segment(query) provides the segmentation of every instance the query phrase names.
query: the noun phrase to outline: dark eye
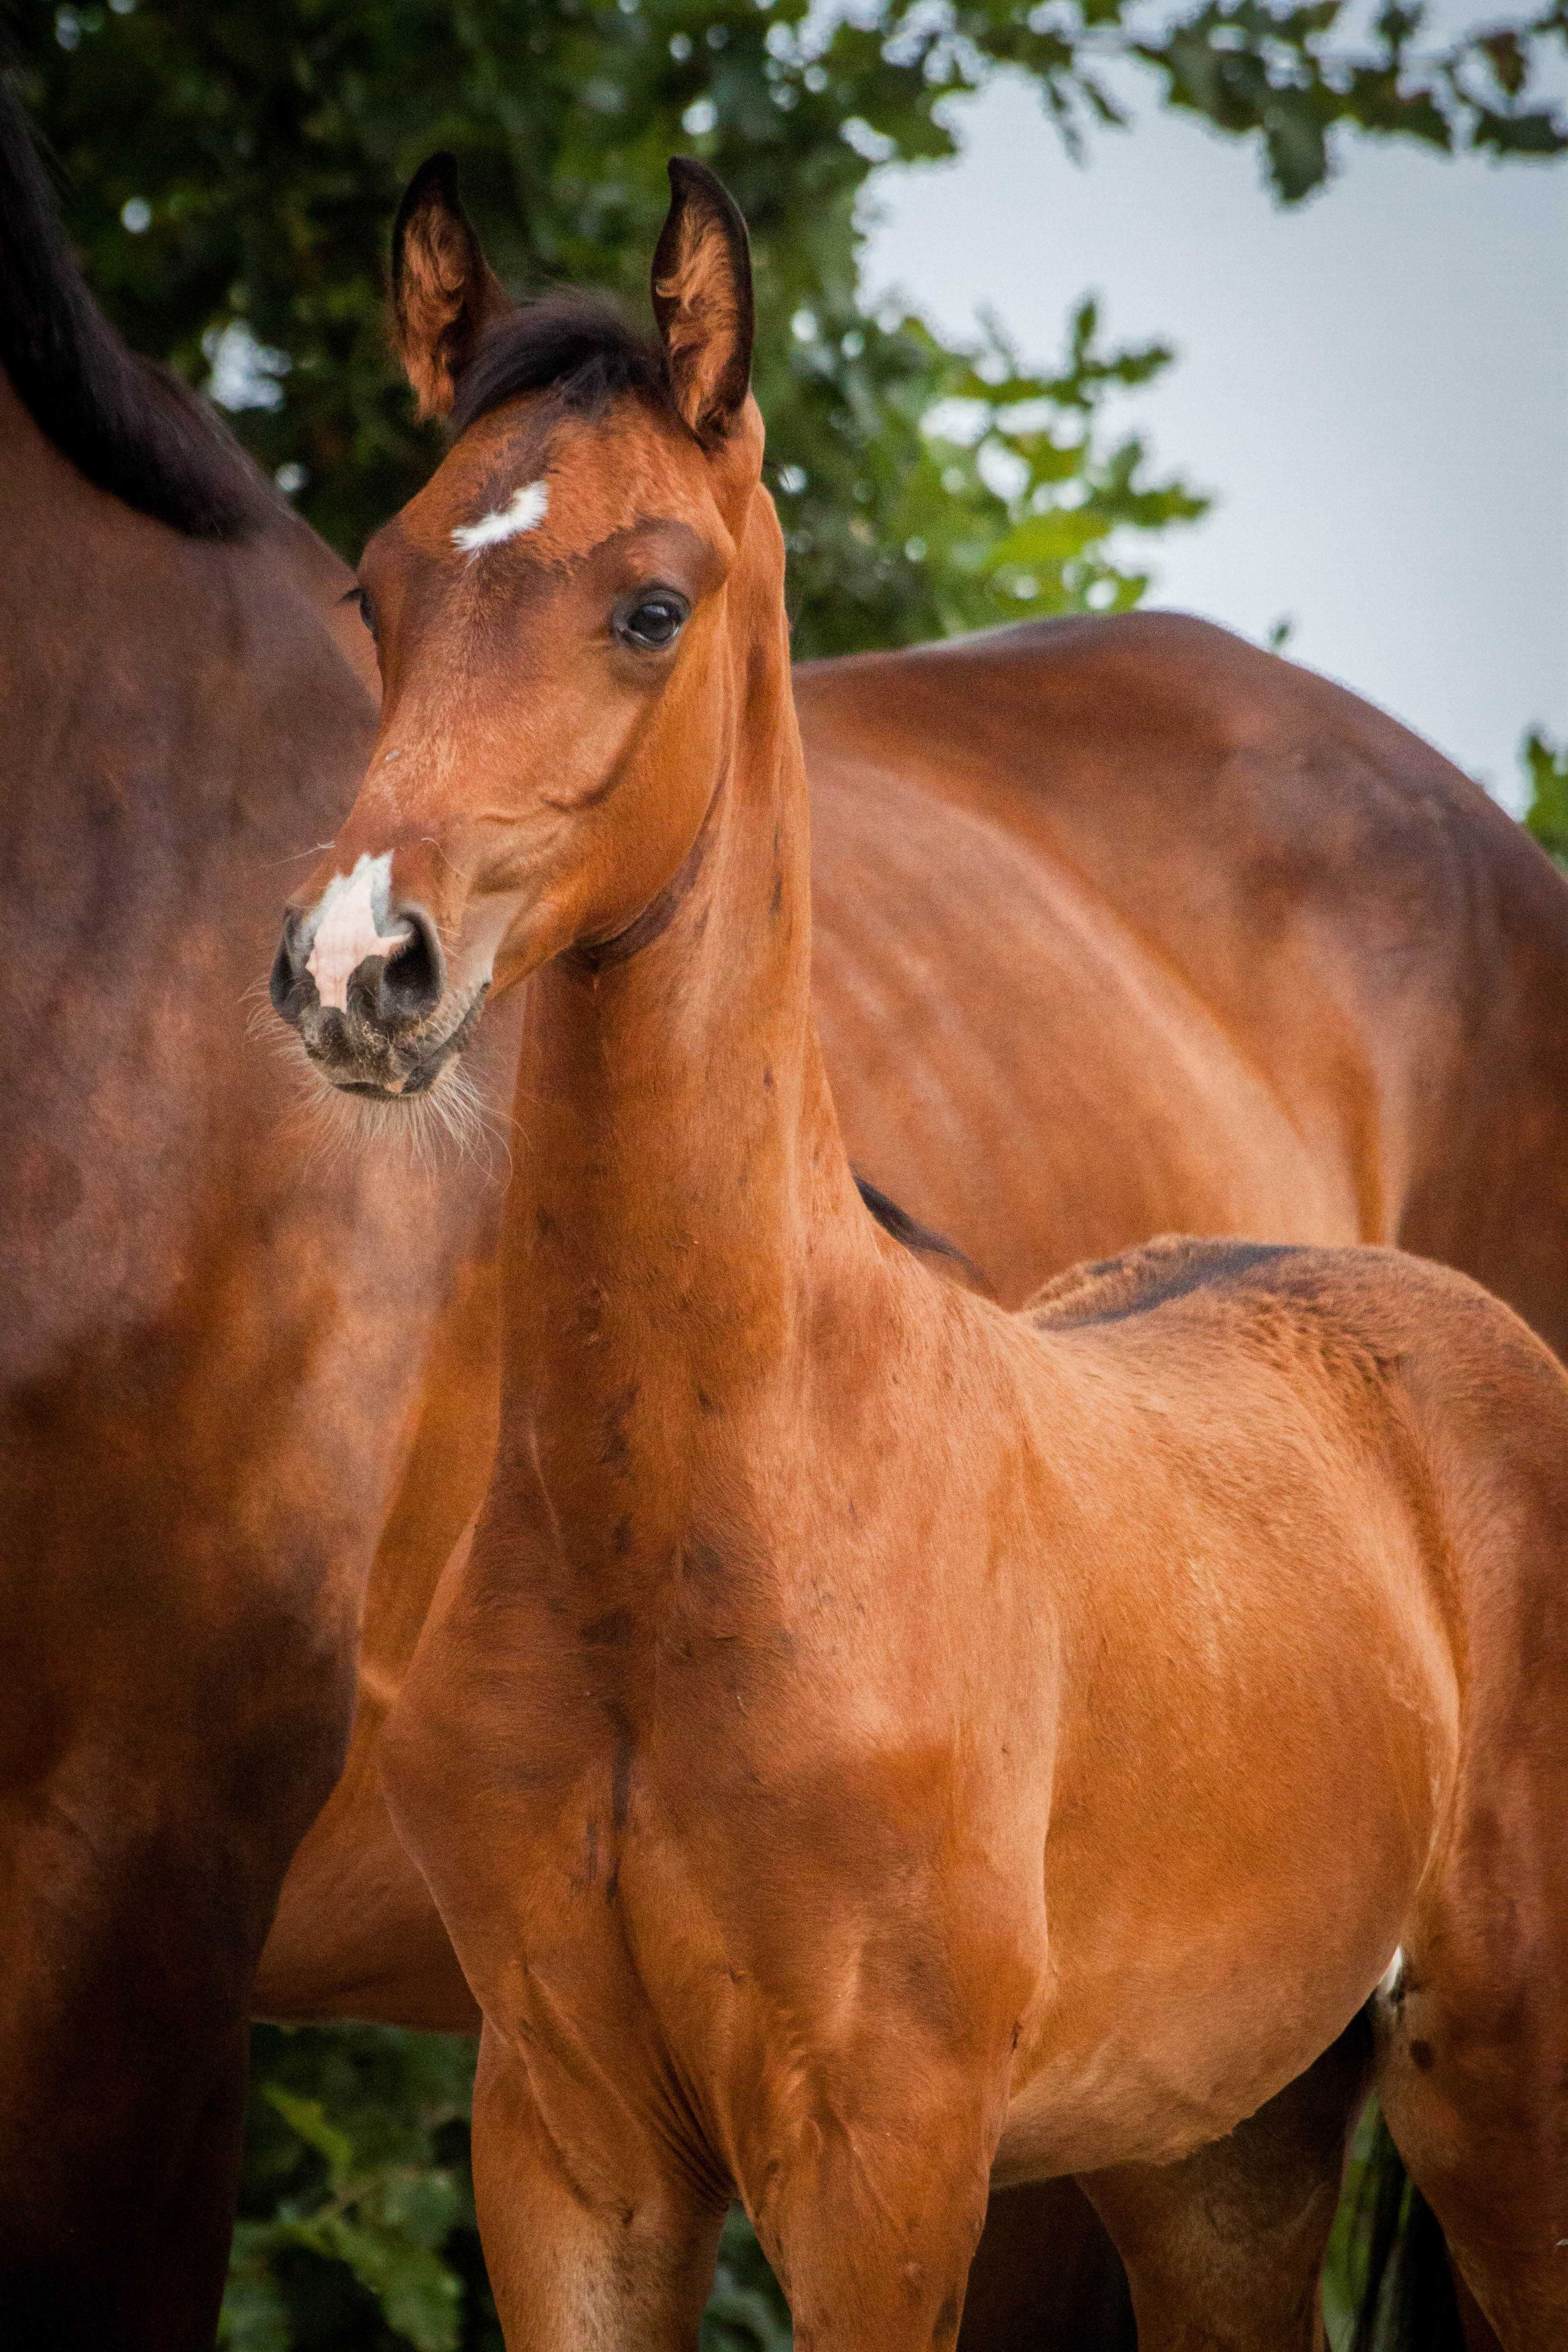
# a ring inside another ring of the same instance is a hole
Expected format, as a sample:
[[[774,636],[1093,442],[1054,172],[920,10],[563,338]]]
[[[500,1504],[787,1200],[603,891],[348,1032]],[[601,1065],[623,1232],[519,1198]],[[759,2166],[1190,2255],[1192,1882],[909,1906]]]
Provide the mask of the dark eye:
[[[374,610],[368,594],[362,587],[356,587],[353,593],[362,619],[374,636],[376,627]]]
[[[672,644],[689,614],[689,601],[673,590],[639,591],[616,611],[613,623],[615,633],[625,642],[642,650],[661,650]]]

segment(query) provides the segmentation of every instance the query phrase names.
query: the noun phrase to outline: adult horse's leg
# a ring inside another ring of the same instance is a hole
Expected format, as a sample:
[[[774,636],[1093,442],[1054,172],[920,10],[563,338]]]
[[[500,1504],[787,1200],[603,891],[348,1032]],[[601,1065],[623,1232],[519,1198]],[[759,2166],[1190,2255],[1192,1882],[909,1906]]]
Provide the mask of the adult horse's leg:
[[[98,1675],[75,1719],[47,1717],[41,1675],[7,1714],[0,1861],[0,2344],[39,2352],[203,2352],[213,2341],[232,2223],[243,2116],[251,1975],[289,1847],[330,1784],[342,1747],[352,1664],[346,1622],[338,1657],[323,1629],[268,1627],[255,1660],[240,1660],[170,1619],[158,1629],[165,1662],[132,1654],[118,1699]],[[271,1669],[292,1679],[291,1705],[263,1723],[257,1685]],[[100,1669],[106,1645],[85,1625],[78,1647]],[[24,1772],[17,1734],[46,1748]],[[14,1702],[23,1688],[13,1659],[4,1683]],[[205,1690],[213,1716],[204,1726],[195,1695]]]
[[[99,1916],[64,1920],[79,1827],[61,1817],[28,1845],[26,1892],[7,1891],[7,1930],[0,1943],[7,2017],[0,2034],[0,2342],[31,2352],[195,2352],[212,2342],[232,2222],[246,2083],[245,1984],[229,1951],[214,1951],[209,1922],[192,1919],[216,1894],[210,1875],[193,1885],[196,1858],[180,1827],[168,1822],[92,1892]],[[156,1912],[139,1895],[149,1882],[163,1888]],[[55,1898],[38,1883],[59,1872]]]
[[[1360,2018],[1312,2067],[1227,2137],[1168,2167],[1129,2167],[1089,2178],[1082,2183],[1110,2230],[1128,2271],[1137,2321],[1138,2352],[1315,2352],[1321,2340],[1319,2282],[1341,2186],[1346,2138],[1369,2080],[1372,2053],[1367,2023]]]
[[[990,2200],[984,2232],[970,2271],[958,2352],[1036,2352],[1059,2346],[1084,2352],[1137,2352],[1133,2314],[1124,2272],[1095,2211],[1075,2182],[1060,2179],[999,2190]]]

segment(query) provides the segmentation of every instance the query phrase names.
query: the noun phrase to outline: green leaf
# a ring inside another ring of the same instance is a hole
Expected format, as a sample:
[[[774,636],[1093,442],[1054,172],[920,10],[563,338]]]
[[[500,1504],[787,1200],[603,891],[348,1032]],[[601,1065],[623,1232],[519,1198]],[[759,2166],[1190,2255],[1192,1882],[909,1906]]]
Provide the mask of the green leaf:
[[[463,2197],[456,2180],[449,2171],[398,2166],[384,2174],[375,2184],[374,2205],[384,2226],[419,2247],[433,2251],[440,2248],[458,2221],[463,2210]]]
[[[320,2100],[298,2097],[274,2084],[267,2087],[264,2095],[301,2140],[326,2159],[333,2189],[341,2189],[354,2161],[353,2147],[345,2133],[328,2123]]]
[[[1523,820],[1526,828],[1558,862],[1568,866],[1568,745],[1555,747],[1541,730],[1529,730],[1521,748],[1530,795]]]
[[[458,2352],[462,2286],[454,2273],[429,2248],[400,2239],[395,2231],[330,2216],[314,2226],[318,2250],[342,2262],[379,2304],[390,2326],[419,2352]]]
[[[1006,568],[1060,569],[1104,535],[1104,519],[1089,506],[1068,509],[1059,509],[1026,519],[1005,536],[988,554],[987,568],[994,573]]]
[[[244,2224],[237,2233],[218,2327],[218,2344],[235,2352],[290,2352],[293,2339],[287,2304],[258,2246],[246,2243]]]

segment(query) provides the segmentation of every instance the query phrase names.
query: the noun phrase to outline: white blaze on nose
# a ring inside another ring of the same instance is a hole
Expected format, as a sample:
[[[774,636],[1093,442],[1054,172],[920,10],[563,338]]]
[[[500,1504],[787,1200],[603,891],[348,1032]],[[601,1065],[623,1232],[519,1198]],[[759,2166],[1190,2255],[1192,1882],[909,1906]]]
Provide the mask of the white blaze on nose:
[[[312,945],[305,968],[314,980],[321,1007],[346,1010],[348,980],[366,956],[387,956],[406,943],[411,934],[408,925],[397,925],[384,935],[377,920],[387,918],[392,852],[374,857],[363,854],[349,875],[332,877],[320,904]]]
[[[542,478],[519,488],[506,506],[489,512],[474,524],[453,529],[451,535],[454,544],[474,557],[483,549],[534,529],[547,515],[549,501],[548,485]]]

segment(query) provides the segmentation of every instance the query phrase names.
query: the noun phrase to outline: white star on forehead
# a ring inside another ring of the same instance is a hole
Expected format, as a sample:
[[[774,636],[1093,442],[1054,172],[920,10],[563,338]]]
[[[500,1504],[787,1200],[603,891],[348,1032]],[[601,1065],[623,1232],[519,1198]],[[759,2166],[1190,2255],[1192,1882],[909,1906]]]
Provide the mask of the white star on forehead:
[[[548,484],[542,478],[521,487],[506,505],[487,514],[474,524],[456,527],[451,533],[453,543],[474,558],[481,550],[532,530],[546,517],[549,502]]]

